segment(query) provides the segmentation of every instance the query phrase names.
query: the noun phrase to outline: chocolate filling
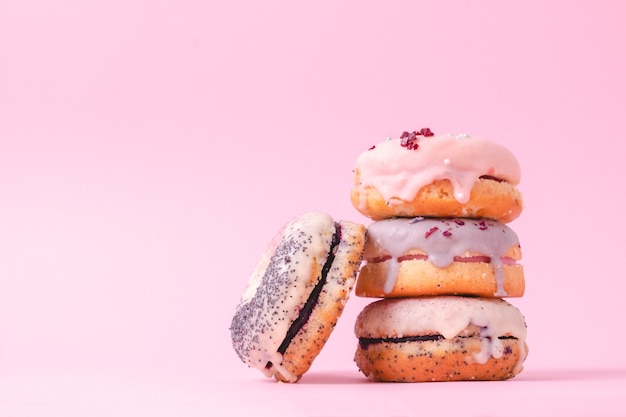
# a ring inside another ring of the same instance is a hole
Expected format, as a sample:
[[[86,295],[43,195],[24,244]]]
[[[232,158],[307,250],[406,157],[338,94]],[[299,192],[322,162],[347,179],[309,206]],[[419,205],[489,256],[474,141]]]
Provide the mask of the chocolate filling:
[[[441,335],[437,334],[437,335],[408,336],[396,338],[359,338],[359,344],[362,350],[367,350],[369,346],[374,344],[381,343],[393,343],[416,342],[435,341],[440,340],[445,338]],[[517,339],[516,337],[512,336],[501,336],[497,339]],[[467,337],[465,336],[459,336],[462,337]]]
[[[434,341],[439,340],[445,338],[441,335],[425,335],[423,336],[408,336],[397,338],[359,338],[359,344],[361,348],[365,350],[371,345],[379,343],[394,343],[413,342]]]
[[[482,179],[486,179],[491,180],[498,182],[507,182],[506,180],[496,177],[488,175],[483,175],[478,178]]]
[[[323,288],[327,281],[327,275],[331,268],[334,261],[336,252],[341,240],[341,228],[340,224],[335,222],[335,232],[332,238],[328,256],[326,261],[322,268],[319,280],[315,286],[301,310],[298,317],[294,320],[289,328],[283,341],[277,350],[279,353],[284,354],[293,339],[307,322],[317,304],[318,300]],[[272,367],[272,363],[268,362],[266,366],[268,369]]]

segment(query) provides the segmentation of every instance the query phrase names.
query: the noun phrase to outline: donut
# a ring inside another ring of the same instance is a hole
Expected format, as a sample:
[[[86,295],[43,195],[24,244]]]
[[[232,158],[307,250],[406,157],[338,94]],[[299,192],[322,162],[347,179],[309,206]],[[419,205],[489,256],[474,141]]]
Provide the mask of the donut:
[[[364,263],[358,275],[355,290],[356,295],[366,297],[412,297],[428,295],[469,295],[487,297],[521,297],[525,289],[525,282],[519,240],[515,232],[504,224],[488,219],[446,218],[416,218],[396,218],[377,221],[368,226],[363,257]]]
[[[233,348],[241,360],[250,367],[258,369],[267,376],[283,382],[297,382],[308,369],[329,337],[349,298],[362,257],[365,235],[365,226],[346,221],[336,221],[326,213],[314,211],[295,216],[278,232],[267,248],[254,270],[234,314],[230,327]]]
[[[506,224],[520,215],[523,205],[521,194],[517,188],[520,180],[520,167],[518,161],[507,148],[486,139],[464,135],[452,135],[436,136],[426,127],[418,132],[404,132],[400,138],[392,138],[377,144],[359,155],[354,168],[354,185],[351,190],[351,202],[360,213],[374,220],[379,220],[392,217],[412,217],[416,216],[489,218]]]
[[[522,371],[527,352],[525,319],[518,309],[504,300],[496,298],[480,298],[453,296],[385,299],[374,302],[366,306],[356,319],[355,334],[358,339],[358,344],[354,359],[360,371],[370,380],[384,382],[409,382],[487,380],[503,380],[514,377]]]

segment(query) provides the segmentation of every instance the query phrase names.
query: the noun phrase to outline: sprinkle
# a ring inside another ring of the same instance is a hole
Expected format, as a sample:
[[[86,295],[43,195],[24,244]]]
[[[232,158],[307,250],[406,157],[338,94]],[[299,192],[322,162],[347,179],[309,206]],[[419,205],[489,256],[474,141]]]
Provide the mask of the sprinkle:
[[[401,146],[408,148],[406,149],[414,150],[418,149],[419,145],[417,142],[417,136],[420,135],[416,132],[408,133],[410,132],[404,131],[400,137],[401,141]]]
[[[375,149],[375,147],[377,146],[373,145],[367,150],[371,150]]]
[[[438,230],[439,230],[438,227],[433,227],[425,233],[425,238],[427,238],[431,235]]]
[[[444,231],[442,234],[444,235],[442,236],[448,237],[452,236],[452,233],[448,230]]]
[[[417,142],[419,136],[430,137],[435,135],[429,128],[422,128],[418,131],[411,132],[405,131],[400,135],[401,142],[401,146],[408,148],[406,149],[414,150],[418,149],[419,145]]]
[[[420,128],[419,134],[424,135],[422,136],[429,137],[434,136],[434,133],[428,128],[422,128],[421,130]]]

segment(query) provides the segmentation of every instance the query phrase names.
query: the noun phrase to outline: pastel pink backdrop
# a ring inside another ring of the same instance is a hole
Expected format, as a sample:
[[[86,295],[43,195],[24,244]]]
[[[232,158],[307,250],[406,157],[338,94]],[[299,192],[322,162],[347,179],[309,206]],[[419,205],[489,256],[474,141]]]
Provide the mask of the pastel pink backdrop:
[[[0,379],[15,395],[0,405],[17,407],[59,380],[67,403],[85,375],[98,382],[127,378],[151,381],[231,381],[233,388],[264,378],[240,363],[230,346],[229,321],[251,270],[276,230],[293,215],[314,209],[368,224],[349,203],[353,161],[360,152],[386,137],[426,126],[439,133],[467,133],[501,142],[518,155],[523,171],[524,213],[512,225],[522,242],[527,283],[526,297],[511,300],[526,316],[529,329],[526,375],[588,375],[610,369],[626,372],[623,325],[625,280],[622,265],[626,224],[623,220],[626,72],[624,6],[619,2],[390,2],[358,1],[333,2],[73,1],[0,1]],[[359,378],[352,360],[356,341],[352,333],[353,318],[368,301],[353,297],[332,337],[312,368],[331,381],[334,374]]]

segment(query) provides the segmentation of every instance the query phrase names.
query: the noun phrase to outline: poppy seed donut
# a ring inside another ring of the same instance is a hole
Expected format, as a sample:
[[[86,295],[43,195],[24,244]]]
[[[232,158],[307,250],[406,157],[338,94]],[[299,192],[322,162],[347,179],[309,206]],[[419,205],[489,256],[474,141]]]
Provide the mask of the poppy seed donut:
[[[250,367],[258,369],[267,376],[285,382],[297,382],[309,368],[330,335],[350,295],[361,260],[365,236],[365,226],[345,221],[335,221],[327,214],[320,212],[308,212],[294,218],[283,227],[271,242],[252,274],[231,323],[230,329],[233,347],[241,360]]]
[[[373,381],[390,382],[411,382],[477,380],[502,380],[514,377],[522,371],[527,354],[525,319],[516,307],[501,299],[447,296],[379,300],[366,306],[356,319],[355,334],[359,340],[354,360],[363,374]]]
[[[351,201],[355,208],[364,215],[374,220],[396,217],[412,217],[416,216],[488,218],[506,223],[520,216],[523,206],[521,194],[517,188],[521,175],[519,163],[513,154],[501,145],[486,139],[464,135],[435,135],[427,129],[412,133],[404,132],[400,138],[390,138],[373,146],[359,155],[354,166],[354,185],[351,191]]]

